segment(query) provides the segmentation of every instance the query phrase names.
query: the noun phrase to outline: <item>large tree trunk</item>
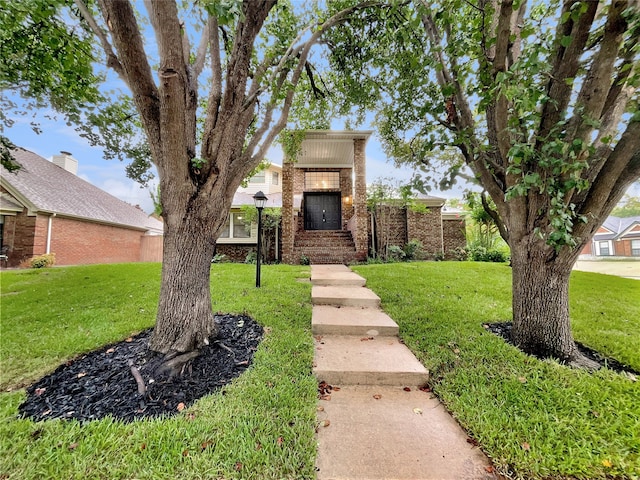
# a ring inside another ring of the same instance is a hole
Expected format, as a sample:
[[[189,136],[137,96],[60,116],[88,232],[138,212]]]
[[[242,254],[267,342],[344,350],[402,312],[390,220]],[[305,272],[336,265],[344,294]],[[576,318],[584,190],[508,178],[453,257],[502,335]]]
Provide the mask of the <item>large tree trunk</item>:
[[[524,242],[511,246],[512,264],[512,296],[513,319],[512,342],[525,352],[543,358],[552,357],[571,365],[590,368],[598,368],[597,364],[584,357],[579,351],[572,336],[569,312],[569,279],[576,255],[566,249],[555,255],[548,245],[538,245],[534,247]],[[541,239],[535,243],[543,243]]]
[[[224,202],[219,202],[218,212],[213,212],[208,208],[187,208],[182,222],[165,222],[165,229],[161,288],[156,325],[150,343],[150,348],[157,352],[172,355],[197,350],[214,339],[217,334],[211,302],[210,283],[210,275],[211,261],[215,245],[215,233],[223,221],[226,214]]]

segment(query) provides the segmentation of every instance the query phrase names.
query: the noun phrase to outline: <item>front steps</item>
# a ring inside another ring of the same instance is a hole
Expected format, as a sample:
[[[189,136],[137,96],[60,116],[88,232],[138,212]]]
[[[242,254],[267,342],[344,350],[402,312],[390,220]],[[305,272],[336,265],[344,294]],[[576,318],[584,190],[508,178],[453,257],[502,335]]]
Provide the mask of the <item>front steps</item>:
[[[346,303],[357,302],[364,296],[364,280],[343,265],[312,265],[313,300],[312,327],[315,338],[314,373],[319,381],[323,381],[317,412],[318,455],[316,461],[316,480],[458,480],[496,480],[488,458],[476,447],[434,396],[416,387],[425,385],[429,373],[397,337],[398,325],[378,307],[342,306]],[[323,288],[331,288],[342,293],[329,296]]]
[[[364,279],[343,266],[312,266],[312,301],[313,305],[312,328],[315,338],[315,349],[314,373],[318,379],[329,384],[352,385],[420,386],[428,381],[428,372],[409,350],[397,337],[398,325],[379,308],[380,298],[364,286]]]
[[[294,256],[297,260],[304,256],[308,259],[310,264],[338,264],[351,263],[357,260],[355,246],[350,231],[335,230],[325,231],[320,230],[314,231],[300,230],[296,232],[294,242]]]

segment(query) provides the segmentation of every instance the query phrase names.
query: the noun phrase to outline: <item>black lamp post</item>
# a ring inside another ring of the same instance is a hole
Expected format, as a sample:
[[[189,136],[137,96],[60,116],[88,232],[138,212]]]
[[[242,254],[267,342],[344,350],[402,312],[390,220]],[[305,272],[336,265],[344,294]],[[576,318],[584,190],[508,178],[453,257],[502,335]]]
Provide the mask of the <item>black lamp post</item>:
[[[262,191],[259,191],[253,196],[255,205],[258,211],[258,225],[257,248],[257,256],[256,283],[256,287],[260,287],[261,253],[261,246],[262,224],[262,211],[268,199]]]

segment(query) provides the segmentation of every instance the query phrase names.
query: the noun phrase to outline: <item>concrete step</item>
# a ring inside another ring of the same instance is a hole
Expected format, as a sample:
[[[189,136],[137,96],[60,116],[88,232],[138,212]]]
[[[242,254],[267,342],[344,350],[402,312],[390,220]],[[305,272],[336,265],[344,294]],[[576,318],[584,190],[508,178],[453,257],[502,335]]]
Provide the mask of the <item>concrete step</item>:
[[[377,295],[367,288],[359,287],[331,286],[313,286],[311,296],[313,305],[331,305],[361,307],[376,308],[380,306],[380,299]]]
[[[425,385],[428,380],[428,371],[416,358],[408,348],[395,337],[370,336],[366,337],[354,336],[339,336],[327,335],[315,337],[315,351],[313,373],[319,381],[324,381],[332,385],[373,385],[406,386],[412,387]]]
[[[314,335],[337,335],[378,336],[394,336],[398,334],[398,325],[385,313],[378,309],[355,307],[340,307],[324,305],[318,305],[313,308],[312,315],[312,331]]]
[[[311,281],[313,285],[322,286],[350,286],[361,287],[365,285],[366,281],[364,278],[349,270],[345,271],[332,269],[316,270],[312,267]]]
[[[468,436],[432,394],[413,389],[409,393],[400,388],[372,386],[350,386],[332,392],[330,401],[320,400],[318,416],[318,454],[316,462],[318,480],[356,479],[379,480],[386,479],[405,480],[496,480],[487,458],[478,447],[467,441]]]

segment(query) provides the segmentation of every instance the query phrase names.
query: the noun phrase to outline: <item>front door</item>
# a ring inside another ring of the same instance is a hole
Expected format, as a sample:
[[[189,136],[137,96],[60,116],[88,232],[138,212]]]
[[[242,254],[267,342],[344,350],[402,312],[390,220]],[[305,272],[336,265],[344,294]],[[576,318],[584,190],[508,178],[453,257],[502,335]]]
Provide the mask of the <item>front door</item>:
[[[305,196],[304,208],[305,230],[341,230],[341,198],[340,193],[307,193]]]

